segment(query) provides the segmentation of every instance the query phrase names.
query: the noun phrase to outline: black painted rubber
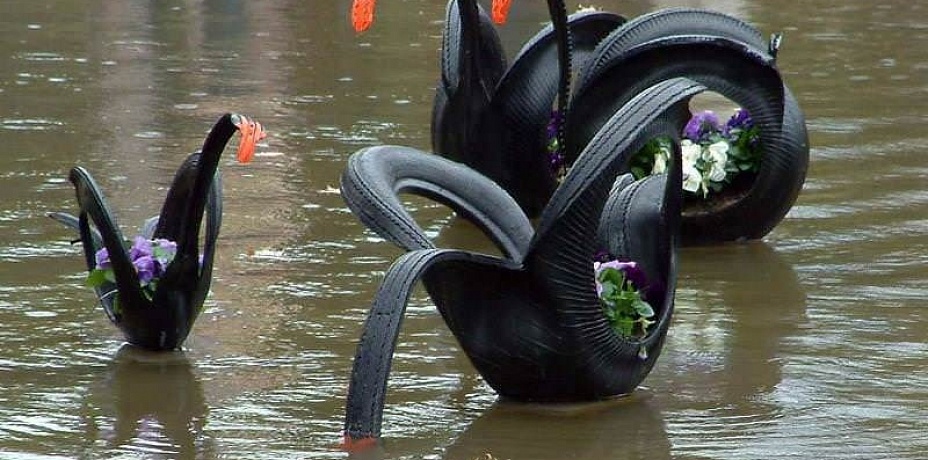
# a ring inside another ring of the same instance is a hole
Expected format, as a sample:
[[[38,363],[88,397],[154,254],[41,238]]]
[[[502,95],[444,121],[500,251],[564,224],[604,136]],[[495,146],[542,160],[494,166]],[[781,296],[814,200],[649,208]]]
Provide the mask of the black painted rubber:
[[[670,78],[685,77],[701,82],[710,90],[723,95],[749,111],[759,128],[761,145],[764,152],[760,170],[752,187],[742,199],[718,212],[684,218],[682,234],[685,244],[690,244],[760,238],[769,232],[783,217],[795,201],[804,181],[808,163],[808,140],[804,118],[792,93],[785,87],[770,55],[751,46],[725,38],[693,35],[674,35],[635,46],[610,61],[608,67],[599,70],[597,77],[578,89],[573,101],[572,117],[568,120],[567,161],[571,161],[603,122],[621,105],[647,86]]]
[[[478,135],[475,122],[486,109],[489,104],[493,91],[506,68],[506,58],[495,29],[482,7],[474,0],[448,0],[440,63],[441,79],[437,89],[432,116],[432,149],[456,161],[464,161],[467,157],[467,151],[473,138]]]
[[[633,47],[658,39],[679,35],[700,35],[726,38],[746,44],[762,52],[769,48],[758,30],[749,24],[734,17],[716,11],[688,8],[666,8],[639,16],[627,22],[622,27],[617,28],[599,43],[593,53],[595,57],[589,60],[588,65],[580,68],[578,87],[587,85],[592,80],[598,77],[598,72],[609,67],[612,60]]]
[[[216,241],[221,224],[222,203],[218,164],[222,152],[237,128],[233,121],[237,115],[227,114],[219,119],[210,132],[201,151],[188,156],[176,173],[158,218],[147,219],[142,228],[141,235],[171,240],[177,243],[177,253],[160,279],[152,299],[148,299],[141,291],[136,272],[123,243],[125,239],[98,186],[88,171],[81,167],[71,169],[69,179],[75,188],[80,210],[77,217],[64,213],[51,213],[50,217],[79,232],[88,271],[96,267],[95,254],[102,246],[108,250],[116,281],[97,288],[96,293],[108,317],[122,331],[128,343],[150,350],[169,350],[179,348],[189,333],[201,309],[209,290]],[[199,252],[199,234],[205,213],[206,226],[202,259]],[[114,295],[118,291],[119,307],[114,306]]]
[[[681,118],[687,116],[686,103],[705,87],[687,79],[674,79],[645,90],[609,119],[589,144],[545,208],[536,234],[513,200],[500,197],[501,190],[487,179],[477,181],[472,171],[459,179],[446,177],[451,168],[468,168],[408,149],[388,147],[379,151],[368,149],[355,153],[343,178],[343,195],[350,208],[375,232],[409,250],[389,268],[375,298],[354,361],[346,409],[345,434],[348,441],[380,437],[389,369],[408,297],[419,278],[475,368],[501,396],[524,401],[587,401],[607,398],[630,392],[646,377],[660,353],[673,311],[682,174],[679,148],[674,149],[669,174],[638,183],[621,182],[616,194],[627,193],[632,214],[645,213],[624,240],[631,254],[640,255],[653,282],[648,288],[649,299],[657,313],[656,323],[642,339],[620,338],[607,322],[594,289],[593,258],[598,251],[600,221],[611,190],[626,161],[652,136],[675,133]],[[503,258],[449,249],[436,249],[405,211],[395,194],[409,189],[410,176],[416,188],[451,206],[470,210],[462,215],[496,236],[497,245],[502,240],[523,241],[531,235],[531,243],[522,250],[506,252]],[[389,157],[405,157],[400,168]],[[511,228],[517,220],[525,227],[520,231]],[[388,157],[379,162],[356,161],[381,157]]]
[[[363,223],[379,235],[406,250],[426,249],[434,247],[425,232],[404,208],[397,194],[409,193],[432,199],[447,206],[482,229],[504,254],[520,263],[525,256],[532,234],[530,222],[513,199],[493,181],[466,166],[438,156],[426,154],[413,148],[397,146],[376,146],[361,150],[350,157],[341,178],[341,193],[348,206]]]
[[[722,39],[729,41],[730,48],[746,47],[749,60],[763,59],[774,69],[774,57],[758,31],[747,23],[718,12],[685,8],[664,9],[636,18],[617,29],[597,47],[596,55],[581,72],[574,102],[580,108],[573,111],[568,128],[568,161],[582,148],[583,142],[593,134],[601,121],[637,91],[663,78],[688,77],[701,81],[711,90],[730,98],[750,112],[755,119],[761,111],[768,113],[783,112],[762,127],[761,140],[765,153],[759,174],[747,195],[734,204],[711,212],[687,213],[682,220],[683,244],[697,244],[761,238],[779,223],[794,203],[803,185],[809,161],[809,146],[804,117],[793,94],[782,82],[769,82],[769,88],[749,87],[748,82],[755,78],[756,66],[742,67],[730,58],[719,64],[730,66],[727,70],[706,64],[719,57],[708,47],[703,48],[702,54],[687,56],[691,62],[665,65],[668,61],[678,59],[672,54],[648,58],[634,57],[639,49],[655,45],[649,42],[679,43],[681,38],[689,37],[691,41]],[[614,78],[620,74],[637,77],[634,72],[645,71],[638,81]],[[641,59],[650,59],[658,69],[642,69]],[[769,96],[758,98],[752,97],[751,91],[765,91]],[[601,106],[588,107],[594,103]],[[705,60],[700,64],[694,60]]]
[[[446,28],[443,35],[442,78],[435,97],[432,115],[432,149],[438,154],[466,164],[494,180],[510,193],[530,217],[537,216],[556,186],[547,155],[546,129],[554,102],[565,113],[570,84],[570,67],[584,64],[600,40],[626,20],[620,16],[609,13],[587,13],[567,16],[562,0],[548,0],[552,23],[527,41],[503,75],[497,79],[499,62],[505,62],[494,27],[474,0],[451,0],[447,12]]]

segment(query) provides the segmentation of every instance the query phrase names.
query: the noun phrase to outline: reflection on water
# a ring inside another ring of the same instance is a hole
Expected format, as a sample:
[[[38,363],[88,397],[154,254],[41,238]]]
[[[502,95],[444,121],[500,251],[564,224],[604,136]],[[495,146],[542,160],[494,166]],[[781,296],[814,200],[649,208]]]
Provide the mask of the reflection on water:
[[[379,2],[377,23],[366,35],[354,35],[345,17],[351,2],[223,2],[196,0],[157,2],[14,2],[0,20],[0,137],[6,152],[0,159],[0,458],[346,458],[338,448],[348,373],[361,323],[384,270],[400,252],[363,228],[347,210],[336,190],[346,156],[364,146],[388,142],[426,148],[444,1]],[[808,458],[921,459],[927,449],[928,325],[924,320],[924,299],[928,297],[928,194],[924,193],[928,64],[926,5],[903,0],[785,2],[688,0],[679,4],[721,9],[786,36],[778,61],[807,115],[813,149],[807,185],[787,219],[763,242],[683,251],[677,313],[662,357],[638,394],[610,404],[560,411],[502,404],[474,371],[424,293],[416,293],[401,331],[385,417],[386,444],[377,458],[471,459],[489,451],[501,458]],[[172,175],[186,154],[197,148],[214,120],[224,111],[241,111],[265,123],[270,136],[250,166],[224,162],[225,213],[211,296],[182,353],[153,358],[127,350],[84,284],[80,248],[69,243],[74,236],[45,217],[46,212],[75,208],[67,170],[77,163],[94,172],[126,231],[157,211]],[[479,232],[435,204],[411,199],[416,216],[441,245],[496,252]],[[545,2],[517,2],[500,34],[510,56],[538,29],[546,14]],[[672,2],[602,0],[598,5],[631,17]]]
[[[183,352],[151,353],[125,344],[116,354],[100,380],[91,384],[82,421],[86,442],[103,441],[106,448],[141,453],[176,454],[180,452],[197,452],[206,457],[214,457],[216,448],[212,440],[203,433],[209,412],[201,383],[191,362]]]
[[[659,394],[668,393],[683,406],[667,419],[680,453],[706,454],[701,440],[713,438],[713,450],[733,455],[738,448],[751,452],[755,440],[774,435],[784,414],[774,395],[783,378],[784,350],[788,341],[805,323],[807,296],[792,266],[770,246],[760,242],[710,248],[689,248],[684,251],[675,323],[668,342],[669,351],[660,367],[648,380],[649,390]],[[763,455],[763,449],[751,455]]]
[[[647,395],[636,394],[619,400],[586,406],[570,407],[544,407],[502,403],[496,404],[468,426],[447,450],[443,458],[449,460],[458,460],[482,458],[488,453],[499,459],[523,458],[528,459],[565,459],[644,458],[671,459],[671,445],[659,406]]]

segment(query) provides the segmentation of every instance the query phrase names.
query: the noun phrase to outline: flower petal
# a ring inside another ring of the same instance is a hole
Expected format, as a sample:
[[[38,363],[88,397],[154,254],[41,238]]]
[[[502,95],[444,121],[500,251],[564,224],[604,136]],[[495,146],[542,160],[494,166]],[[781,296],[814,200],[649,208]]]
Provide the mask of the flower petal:
[[[654,155],[654,164],[652,168],[651,174],[659,174],[665,172],[667,168],[667,158],[662,152]]]
[[[684,174],[683,189],[690,192],[695,193],[701,188],[702,177],[699,171],[691,165],[688,169],[684,164],[683,176]]]
[[[95,254],[96,268],[101,270],[111,268],[111,263],[107,248],[104,247],[98,250]]]
[[[133,264],[136,268],[141,285],[147,285],[154,278],[155,272],[155,260],[150,256],[143,256],[133,261]]]
[[[133,241],[129,254],[130,260],[134,261],[142,257],[152,257],[152,245],[150,240],[142,236],[136,236]]]

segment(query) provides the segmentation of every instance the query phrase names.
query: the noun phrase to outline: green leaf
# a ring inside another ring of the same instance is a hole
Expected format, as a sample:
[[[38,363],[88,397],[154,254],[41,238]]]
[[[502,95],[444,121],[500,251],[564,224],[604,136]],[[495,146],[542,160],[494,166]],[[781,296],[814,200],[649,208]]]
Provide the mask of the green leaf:
[[[102,286],[107,280],[107,270],[112,274],[112,270],[92,269],[88,275],[85,281],[85,285],[92,288],[96,288]]]
[[[644,318],[648,318],[653,317],[655,313],[651,305],[644,301],[639,298],[639,299],[634,302],[633,306],[638,315]]]

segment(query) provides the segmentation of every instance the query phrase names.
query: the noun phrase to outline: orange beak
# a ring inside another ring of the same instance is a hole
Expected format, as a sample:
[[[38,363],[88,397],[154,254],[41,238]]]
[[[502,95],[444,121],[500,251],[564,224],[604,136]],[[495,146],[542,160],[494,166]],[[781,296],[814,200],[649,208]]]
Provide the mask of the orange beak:
[[[353,0],[352,11],[352,24],[356,32],[362,32],[367,30],[371,25],[373,21],[374,11],[376,0]]]
[[[262,125],[258,122],[250,119],[244,116],[239,115],[234,122],[241,133],[241,138],[238,149],[237,160],[241,163],[247,163],[251,161],[253,157],[257,143],[266,137],[266,133]]]
[[[499,24],[503,24],[506,22],[508,14],[511,4],[511,0],[493,0],[492,5],[492,18],[495,23]]]

